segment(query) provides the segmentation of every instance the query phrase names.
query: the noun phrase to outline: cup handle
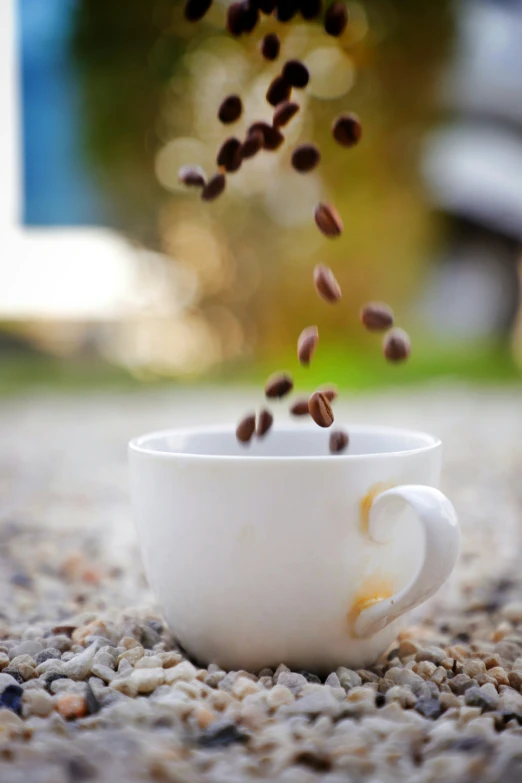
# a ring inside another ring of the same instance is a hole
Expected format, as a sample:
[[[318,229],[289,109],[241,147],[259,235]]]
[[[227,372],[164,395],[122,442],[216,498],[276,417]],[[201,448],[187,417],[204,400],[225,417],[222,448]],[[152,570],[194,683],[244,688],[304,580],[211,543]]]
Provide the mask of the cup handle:
[[[442,492],[432,487],[417,485],[404,485],[384,491],[376,497],[370,509],[368,534],[376,543],[385,543],[393,537],[395,526],[389,516],[407,505],[412,508],[423,531],[424,541],[423,559],[417,574],[409,584],[390,598],[383,599],[362,610],[355,623],[354,634],[360,638],[366,638],[380,631],[404,613],[422,603],[436,592],[452,572],[459,552],[460,533],[456,511],[451,503]]]

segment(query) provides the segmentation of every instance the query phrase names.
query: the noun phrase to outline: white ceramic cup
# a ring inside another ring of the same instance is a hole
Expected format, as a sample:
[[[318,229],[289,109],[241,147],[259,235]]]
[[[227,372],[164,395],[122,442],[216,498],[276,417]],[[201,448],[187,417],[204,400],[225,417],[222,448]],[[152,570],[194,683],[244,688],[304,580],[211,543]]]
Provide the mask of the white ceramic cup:
[[[406,612],[429,598],[450,575],[458,555],[460,535],[455,511],[449,500],[437,489],[441,464],[441,440],[419,432],[381,427],[349,426],[350,442],[345,454],[328,454],[328,432],[313,425],[280,426],[247,447],[236,442],[233,426],[171,430],[132,439],[129,447],[132,497],[146,575],[172,630],[187,652],[203,663],[215,662],[223,667],[255,671],[284,662],[291,668],[327,672],[341,665],[356,668],[371,664],[391,643]]]

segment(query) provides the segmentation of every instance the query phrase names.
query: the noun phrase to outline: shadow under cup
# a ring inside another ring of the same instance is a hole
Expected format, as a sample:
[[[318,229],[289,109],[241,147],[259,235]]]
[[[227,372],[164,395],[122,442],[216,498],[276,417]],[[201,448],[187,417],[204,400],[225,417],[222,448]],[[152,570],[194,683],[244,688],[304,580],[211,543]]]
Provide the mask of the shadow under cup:
[[[441,441],[424,433],[381,427],[348,426],[350,441],[346,453],[329,455],[329,431],[298,423],[277,428],[248,446],[237,443],[233,426],[175,430],[151,434],[132,440],[129,447],[132,498],[145,571],[172,631],[186,650],[201,662],[254,671],[283,662],[294,668],[325,672],[342,665],[357,668],[372,663],[395,637],[400,619],[368,638],[358,638],[353,629],[362,608],[395,595],[415,578],[424,554],[425,536],[412,509],[395,505],[389,516],[390,538],[379,544],[367,533],[372,502],[382,491],[403,485],[438,486],[441,460]]]

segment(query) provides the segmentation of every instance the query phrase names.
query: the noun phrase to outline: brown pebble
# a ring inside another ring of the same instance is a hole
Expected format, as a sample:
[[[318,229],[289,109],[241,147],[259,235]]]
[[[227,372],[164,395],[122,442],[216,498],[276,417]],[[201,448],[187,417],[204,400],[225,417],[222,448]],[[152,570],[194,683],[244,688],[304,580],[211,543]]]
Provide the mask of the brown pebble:
[[[319,295],[325,300],[330,303],[335,303],[340,300],[342,295],[340,287],[330,268],[324,265],[317,265],[314,270],[314,285]]]
[[[411,351],[411,345],[409,336],[405,331],[399,328],[394,328],[387,333],[383,342],[383,352],[386,359],[391,362],[399,362],[408,358]]]
[[[276,60],[279,55],[280,49],[280,42],[278,37],[275,33],[271,33],[266,35],[263,39],[261,43],[261,52],[264,58],[270,61]]]
[[[351,147],[357,144],[361,137],[362,133],[362,129],[360,121],[357,115],[351,113],[342,115],[335,120],[332,126],[332,134],[335,140],[341,145],[347,147]]]
[[[309,144],[303,144],[296,147],[292,154],[291,163],[295,170],[301,173],[306,173],[314,169],[318,164],[320,160],[320,151],[315,145],[307,143]]]
[[[338,388],[333,385],[328,385],[320,388],[319,390],[328,400],[330,402],[334,401],[338,396]]]
[[[290,407],[289,410],[290,413],[295,416],[306,416],[310,415],[308,405],[308,398],[299,398],[293,402]]]
[[[348,20],[348,12],[343,0],[336,0],[326,11],[324,19],[324,28],[327,34],[336,37],[340,36],[345,30]]]
[[[201,194],[201,198],[206,201],[211,201],[217,198],[224,191],[226,184],[226,179],[224,173],[218,173],[210,179],[202,190]]]
[[[224,99],[219,108],[218,115],[219,120],[224,124],[229,124],[238,120],[242,113],[242,101],[238,95],[231,95]]]
[[[290,86],[280,74],[273,79],[268,88],[266,95],[266,100],[274,107],[281,103],[289,99],[291,92],[291,84]]]
[[[190,187],[204,187],[206,183],[206,177],[204,172],[200,167],[191,165],[183,165],[178,171],[178,179],[180,183]]]
[[[247,159],[252,157],[257,154],[258,151],[263,148],[264,142],[264,133],[260,130],[251,130],[248,134],[240,149],[240,152],[242,159]]]
[[[194,22],[202,19],[212,5],[212,0],[187,0],[184,11],[185,17],[188,21]]]
[[[223,166],[227,172],[236,172],[240,167],[242,162],[241,149],[241,143],[236,137],[229,137],[222,145],[217,156],[217,162],[218,166]]]
[[[267,123],[263,122],[255,122],[249,129],[248,133],[258,129],[263,135],[263,149],[270,151],[274,151],[280,147],[284,140],[284,136],[279,129],[271,126]]]
[[[297,346],[297,352],[299,361],[302,365],[307,366],[309,365],[316,348],[319,339],[318,328],[314,325],[303,329],[299,336]]]
[[[343,232],[343,223],[337,211],[333,206],[319,202],[315,209],[314,216],[316,224],[322,233],[326,236],[332,238],[338,237]]]
[[[329,402],[324,393],[317,391],[313,393],[308,402],[309,412],[316,424],[321,427],[326,428],[330,427],[335,419]]]
[[[298,60],[291,60],[286,62],[283,68],[282,75],[285,81],[294,88],[302,89],[306,87],[309,81],[309,72],[305,65]]]
[[[372,302],[367,304],[361,309],[360,316],[360,320],[364,327],[370,331],[382,331],[388,329],[393,326],[394,320],[393,311],[387,304],[380,302]]]
[[[249,443],[254,433],[256,426],[256,419],[254,414],[249,414],[242,419],[237,426],[236,431],[236,437],[238,441],[244,444]]]
[[[55,705],[56,711],[66,720],[71,720],[83,717],[87,714],[87,705],[84,697],[80,694],[66,693],[59,697]]]
[[[258,419],[256,433],[258,437],[262,437],[269,431],[272,426],[273,422],[273,416],[271,412],[267,409],[263,409],[260,413]]]
[[[303,18],[308,20],[316,18],[321,13],[322,1],[320,0],[299,0],[299,7]]]
[[[265,394],[267,398],[281,398],[288,394],[293,389],[293,379],[286,373],[282,372],[278,372],[269,377],[265,385]]]
[[[339,453],[345,450],[348,445],[349,437],[347,433],[341,430],[335,430],[331,432],[329,442],[329,448],[331,453]]]
[[[273,117],[273,125],[276,127],[283,127],[292,119],[299,110],[299,105],[290,101],[284,101],[278,105],[275,109]]]

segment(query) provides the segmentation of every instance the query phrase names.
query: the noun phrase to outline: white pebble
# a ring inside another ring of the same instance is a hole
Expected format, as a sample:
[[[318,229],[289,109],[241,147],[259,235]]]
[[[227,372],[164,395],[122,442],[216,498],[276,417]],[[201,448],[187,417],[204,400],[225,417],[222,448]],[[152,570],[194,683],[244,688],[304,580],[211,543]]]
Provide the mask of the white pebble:
[[[165,681],[167,684],[171,684],[179,680],[189,681],[193,679],[197,672],[196,668],[188,661],[183,661],[176,666],[165,670],[164,671]]]
[[[165,671],[161,668],[156,668],[152,669],[135,669],[131,675],[131,680],[135,683],[138,693],[150,693],[163,683]]]

